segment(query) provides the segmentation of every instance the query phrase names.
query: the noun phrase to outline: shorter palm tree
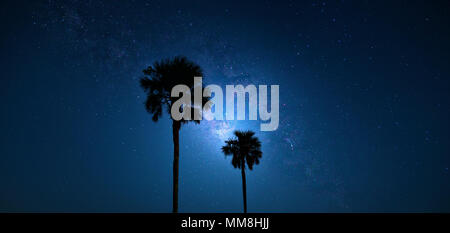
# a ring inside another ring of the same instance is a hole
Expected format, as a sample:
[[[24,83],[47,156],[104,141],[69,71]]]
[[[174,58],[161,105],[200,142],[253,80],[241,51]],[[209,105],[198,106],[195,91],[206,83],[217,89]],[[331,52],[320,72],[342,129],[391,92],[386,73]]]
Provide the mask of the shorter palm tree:
[[[261,144],[258,138],[254,136],[255,133],[251,131],[235,131],[234,134],[237,137],[225,141],[226,145],[221,148],[225,156],[232,155],[232,165],[236,168],[241,169],[243,190],[244,213],[247,213],[246,186],[245,166],[247,163],[248,169],[252,170],[254,164],[259,164],[259,160],[262,156],[261,148]]]

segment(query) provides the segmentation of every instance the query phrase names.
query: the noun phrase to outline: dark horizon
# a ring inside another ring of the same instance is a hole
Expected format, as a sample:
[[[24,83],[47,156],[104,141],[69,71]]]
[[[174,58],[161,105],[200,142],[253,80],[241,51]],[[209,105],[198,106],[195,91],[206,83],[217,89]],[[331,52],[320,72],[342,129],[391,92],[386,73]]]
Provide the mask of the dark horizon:
[[[172,208],[172,122],[166,111],[156,124],[145,110],[145,94],[139,84],[143,70],[158,60],[183,55],[202,67],[204,84],[280,85],[280,121],[277,131],[260,132],[260,121],[204,121],[199,125],[189,124],[182,127],[180,133],[179,212],[242,212],[242,175],[220,149],[236,130],[252,130],[261,142],[262,162],[246,174],[248,212],[450,212],[449,80],[450,74],[450,4],[446,1],[421,2],[393,1],[192,1],[134,1],[120,2],[71,0],[67,1],[2,1],[1,6],[1,93],[0,212],[170,212]]]

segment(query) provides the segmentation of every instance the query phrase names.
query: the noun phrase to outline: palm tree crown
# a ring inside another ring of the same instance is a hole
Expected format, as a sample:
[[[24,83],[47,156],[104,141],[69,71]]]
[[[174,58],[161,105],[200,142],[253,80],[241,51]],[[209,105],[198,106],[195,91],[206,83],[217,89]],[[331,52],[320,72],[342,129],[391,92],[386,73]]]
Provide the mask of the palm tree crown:
[[[152,120],[156,122],[161,116],[165,106],[169,114],[172,104],[180,97],[171,97],[171,91],[173,87],[180,84],[185,85],[192,89],[194,86],[194,77],[202,77],[203,75],[202,69],[196,64],[190,61],[186,57],[178,56],[172,59],[166,59],[159,61],[157,61],[142,72],[147,76],[141,78],[140,83],[141,86],[147,94],[145,105],[146,110],[152,115]],[[199,111],[199,108],[192,108],[191,115],[195,111]],[[183,119],[180,123],[186,123]],[[199,120],[194,122],[199,123]]]
[[[251,171],[254,164],[259,164],[259,160],[262,156],[261,148],[261,144],[258,138],[253,136],[255,133],[251,131],[235,131],[234,134],[237,138],[225,141],[226,145],[222,147],[222,150],[225,155],[232,155],[232,165],[236,168],[240,169],[245,168],[246,163],[248,167]]]

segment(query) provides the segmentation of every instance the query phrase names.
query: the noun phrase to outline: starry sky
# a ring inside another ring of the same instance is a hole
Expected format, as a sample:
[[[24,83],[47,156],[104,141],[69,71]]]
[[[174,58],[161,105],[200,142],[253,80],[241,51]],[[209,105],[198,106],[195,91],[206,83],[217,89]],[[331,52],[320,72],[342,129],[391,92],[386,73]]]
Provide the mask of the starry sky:
[[[172,165],[173,153],[171,121],[167,114],[155,124],[144,108],[145,95],[139,84],[143,69],[161,59],[183,54],[204,68],[204,84],[280,85],[280,126],[275,132],[260,132],[258,121],[204,121],[199,125],[190,124],[182,127],[180,134],[180,212],[242,212],[241,175],[219,149],[235,130],[253,130],[262,143],[263,158],[247,175],[248,212],[450,212],[449,84],[450,66],[450,4],[445,1],[267,1],[80,1],[2,1],[0,9],[1,83],[0,212],[170,212],[172,205]]]

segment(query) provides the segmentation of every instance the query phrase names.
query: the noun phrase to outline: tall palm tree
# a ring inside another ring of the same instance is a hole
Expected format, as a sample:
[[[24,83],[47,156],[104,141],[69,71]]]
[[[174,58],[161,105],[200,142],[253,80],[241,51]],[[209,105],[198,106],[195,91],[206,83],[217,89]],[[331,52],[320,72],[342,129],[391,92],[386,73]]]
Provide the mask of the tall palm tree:
[[[194,85],[194,77],[202,77],[203,75],[202,69],[195,63],[182,56],[178,56],[172,59],[166,59],[154,62],[154,64],[143,70],[145,76],[140,79],[140,84],[146,93],[147,97],[145,103],[145,107],[148,113],[152,114],[152,121],[157,122],[162,115],[163,110],[165,107],[169,115],[170,115],[172,104],[180,98],[178,97],[171,97],[171,91],[174,86],[181,84],[185,85],[193,89]],[[178,212],[178,188],[179,166],[179,132],[182,124],[189,122],[185,120],[176,121],[172,119],[172,125],[174,152],[173,169],[173,211],[174,213]],[[191,114],[193,115],[195,111],[200,111],[202,109],[191,105]],[[203,97],[203,104],[208,100]],[[201,121],[193,120],[196,124]]]
[[[222,147],[222,152],[227,156],[232,154],[232,165],[236,168],[241,169],[243,190],[244,213],[247,213],[246,186],[245,166],[247,163],[248,169],[252,170],[254,164],[259,164],[259,161],[262,156],[261,148],[261,144],[258,138],[254,136],[255,133],[251,131],[235,131],[234,134],[237,137],[225,141],[226,145]]]

